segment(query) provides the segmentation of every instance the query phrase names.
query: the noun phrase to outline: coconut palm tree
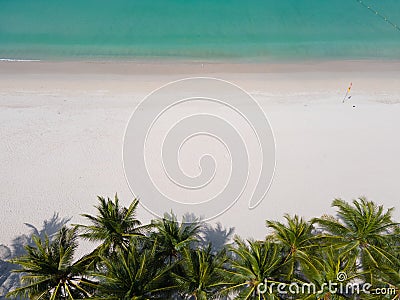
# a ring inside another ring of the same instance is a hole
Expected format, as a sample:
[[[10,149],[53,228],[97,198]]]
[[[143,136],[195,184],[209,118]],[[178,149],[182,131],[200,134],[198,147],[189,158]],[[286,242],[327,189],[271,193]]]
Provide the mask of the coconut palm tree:
[[[156,238],[159,244],[159,248],[158,250],[165,258],[169,264],[171,264],[180,258],[182,250],[189,247],[190,245],[198,242],[200,238],[199,234],[201,225],[198,221],[187,223],[183,222],[179,223],[176,216],[172,213],[170,214],[165,214],[164,218],[153,220],[151,224],[155,230],[151,235],[152,239]]]
[[[399,248],[400,242],[397,234],[397,239],[393,240],[390,245],[389,252],[397,258],[393,263],[389,263],[384,260],[379,262],[379,267],[373,269],[374,276],[376,281],[373,288],[386,288],[387,294],[383,296],[381,293],[377,294],[376,292],[371,294],[376,294],[374,298],[373,296],[367,299],[400,299],[400,250]],[[399,228],[396,228],[395,233],[398,234],[399,232]]]
[[[13,297],[18,296],[27,297],[31,299],[73,299],[89,297],[93,291],[96,284],[83,275],[87,267],[80,261],[73,263],[73,258],[77,245],[77,232],[76,228],[68,228],[63,226],[52,241],[46,236],[44,241],[37,236],[32,236],[35,246],[25,246],[26,254],[18,258],[12,260],[12,263],[19,265],[21,268],[14,271],[23,274],[21,281],[23,285],[10,292],[6,297]]]
[[[266,238],[272,241],[281,244],[283,248],[284,263],[282,267],[285,271],[287,279],[292,279],[296,276],[301,276],[301,269],[312,269],[316,271],[316,267],[312,262],[311,256],[316,246],[315,241],[315,237],[313,233],[313,225],[302,218],[296,215],[292,217],[286,214],[284,217],[287,221],[287,225],[277,221],[266,221],[267,227],[273,230],[272,234]]]
[[[317,268],[317,273],[315,269],[307,269],[303,270],[303,273],[305,280],[299,280],[300,286],[301,286],[300,295],[298,292],[298,299],[302,299],[309,300],[313,299],[336,300],[343,300],[348,299],[357,295],[357,290],[358,278],[361,274],[357,271],[356,264],[356,257],[352,256],[349,257],[343,254],[340,249],[336,249],[332,246],[329,247],[321,248],[320,247],[313,258],[313,263]],[[328,285],[332,283],[336,285],[332,287]]]
[[[258,285],[265,285],[265,280],[275,284],[277,283],[280,275],[280,268],[284,260],[281,256],[282,246],[268,241],[255,241],[251,240],[243,241],[239,237],[235,237],[233,245],[229,247],[233,254],[229,261],[230,268],[225,271],[225,275],[229,280],[227,285],[220,293],[234,295],[235,299],[279,299],[274,291],[267,289],[258,294]]]
[[[137,241],[133,241],[126,251],[117,250],[112,256],[102,257],[102,261],[105,267],[101,272],[91,274],[99,279],[99,286],[97,295],[93,299],[137,300],[160,299],[168,299],[176,287],[173,282],[169,273],[173,266],[165,266],[162,259],[157,252],[157,240],[151,248],[142,247],[143,245]]]
[[[327,244],[331,244],[338,248],[341,248],[342,252],[349,256],[354,256],[358,258],[358,267],[362,272],[366,281],[373,284],[375,280],[373,270],[380,267],[381,263],[394,264],[398,259],[391,252],[389,247],[396,235],[395,230],[398,225],[392,219],[392,214],[393,208],[384,211],[383,206],[377,206],[373,201],[367,201],[364,197],[353,201],[352,205],[340,199],[336,199],[332,202],[332,206],[337,208],[337,219],[331,216],[324,216],[320,218],[316,218],[312,221],[321,227],[324,233],[321,237]]]
[[[225,264],[227,261],[226,251],[224,250],[213,254],[211,244],[209,246],[203,249],[198,249],[194,250],[186,247],[183,251],[183,258],[178,263],[178,268],[174,268],[172,275],[178,287],[179,294],[185,299],[207,300],[217,297],[218,293],[227,283],[225,280],[224,273]]]
[[[386,265],[380,266],[380,268],[374,270],[375,278],[377,278],[376,282],[373,287],[372,292],[367,299],[388,299],[392,300],[396,299],[400,299],[400,267],[398,264],[394,266]],[[378,288],[380,289],[385,288],[386,294],[376,294],[376,289]]]
[[[82,216],[89,220],[93,224],[87,225],[76,225],[82,232],[80,236],[90,241],[102,243],[100,245],[93,253],[95,255],[107,253],[112,253],[118,249],[128,249],[131,237],[144,237],[144,231],[149,226],[142,226],[141,222],[136,217],[136,210],[139,203],[138,199],[134,199],[128,208],[120,206],[118,197],[116,193],[113,201],[109,198],[98,197],[99,205],[96,206],[98,214],[95,216],[88,214],[82,214]]]

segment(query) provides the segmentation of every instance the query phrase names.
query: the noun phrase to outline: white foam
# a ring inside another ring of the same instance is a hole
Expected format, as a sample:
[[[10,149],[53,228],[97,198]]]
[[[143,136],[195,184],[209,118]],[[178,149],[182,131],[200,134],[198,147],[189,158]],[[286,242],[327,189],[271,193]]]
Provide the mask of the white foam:
[[[31,59],[21,59],[5,58],[0,58],[0,61],[13,62],[37,62],[41,60]]]

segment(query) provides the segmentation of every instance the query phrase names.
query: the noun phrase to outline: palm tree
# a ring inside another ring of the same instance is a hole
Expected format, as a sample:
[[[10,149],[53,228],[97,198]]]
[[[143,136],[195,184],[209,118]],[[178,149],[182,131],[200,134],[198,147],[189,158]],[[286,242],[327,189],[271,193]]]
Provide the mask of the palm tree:
[[[172,266],[165,266],[162,259],[157,252],[157,241],[153,244],[152,248],[143,248],[141,244],[137,241],[133,241],[126,251],[117,250],[112,256],[102,257],[102,261],[105,267],[104,271],[91,274],[99,279],[99,290],[98,295],[93,299],[137,300],[160,299],[167,299],[172,294],[175,287],[169,274]]]
[[[55,235],[60,229],[70,221],[70,218],[60,218],[58,213],[54,213],[51,218],[43,221],[42,228],[38,228],[33,225],[28,223],[23,223],[33,231],[29,234],[22,234],[14,238],[11,247],[0,245],[0,299],[14,288],[20,286],[22,274],[20,273],[12,273],[16,266],[8,262],[12,259],[26,254],[25,246],[27,245],[36,246],[32,239],[32,235],[35,235],[44,240],[47,235],[51,237]]]
[[[307,269],[303,270],[303,274],[306,279],[305,281],[300,281],[304,288],[308,286],[306,284],[312,283],[308,288],[300,290],[304,293],[302,299],[312,300],[313,299],[336,300],[344,300],[354,296],[358,291],[354,288],[354,284],[357,285],[357,280],[360,275],[356,268],[356,257],[344,255],[340,250],[330,246],[331,247],[319,248],[312,262],[316,265],[317,269]],[[337,291],[335,292],[329,287],[329,283],[335,283]]]
[[[221,251],[217,253],[212,253],[212,248],[211,245],[203,249],[198,249],[194,250],[186,247],[183,251],[183,259],[179,261],[178,268],[174,268],[172,275],[178,287],[179,294],[186,299],[206,300],[217,297],[219,290],[226,286],[227,282],[225,280],[224,272],[225,264],[227,261],[226,251]]]
[[[315,238],[313,232],[313,225],[296,215],[293,218],[286,214],[284,217],[287,221],[287,225],[276,221],[266,221],[267,227],[272,229],[273,231],[272,235],[266,238],[279,244],[283,245],[284,267],[287,279],[293,279],[295,275],[301,275],[301,269],[312,269],[316,270],[315,265],[311,261],[312,250],[316,247],[315,243]]]
[[[11,262],[18,265],[22,268],[14,271],[23,274],[21,281],[24,285],[8,293],[7,297],[15,297],[20,296],[32,299],[67,299],[82,298],[90,296],[96,284],[83,275],[87,267],[80,261],[73,263],[73,258],[77,245],[77,232],[76,228],[70,229],[66,227],[62,227],[53,240],[49,240],[48,236],[45,236],[44,241],[37,236],[32,236],[35,246],[25,246],[27,254],[13,260]]]
[[[375,291],[374,293],[371,293],[367,299],[389,299],[391,300],[400,299],[400,288],[399,290],[400,282],[400,267],[398,263],[394,266],[386,265],[382,265],[377,269],[374,270],[376,281],[373,287],[372,291]],[[376,294],[376,289],[377,288],[381,289],[385,288],[387,292],[386,295],[380,294]]]
[[[258,293],[257,286],[265,284],[265,280],[276,283],[280,273],[280,268],[283,262],[281,255],[282,246],[268,241],[258,241],[248,240],[246,242],[237,237],[234,240],[234,245],[229,247],[233,254],[229,261],[230,268],[225,271],[226,277],[229,278],[229,284],[222,290],[222,294],[226,294],[235,295],[235,299],[280,299],[274,293],[268,289],[264,292]]]
[[[358,200],[354,200],[351,205],[340,199],[335,199],[331,205],[337,208],[337,213],[338,219],[331,216],[324,216],[321,218],[315,218],[312,222],[319,225],[325,233],[320,237],[326,242],[340,248],[347,256],[354,256],[358,258],[359,269],[363,272],[365,280],[370,283],[374,284],[374,269],[379,268],[382,263],[394,264],[398,259],[391,252],[389,248],[391,243],[396,235],[395,230],[398,224],[392,221],[392,208],[384,212],[383,206],[377,206],[373,201],[368,201],[364,198],[359,198]]]
[[[381,294],[375,296],[375,298],[371,297],[367,299],[400,299],[400,243],[399,239],[400,227],[396,227],[394,233],[394,239],[390,242],[389,251],[391,255],[397,256],[393,263],[389,263],[384,260],[379,262],[379,268],[374,268],[372,272],[375,274],[376,281],[375,288],[382,288],[382,287],[392,289],[385,296]]]
[[[93,224],[89,225],[77,225],[77,227],[83,231],[80,236],[90,241],[101,243],[99,247],[92,253],[96,255],[107,253],[112,253],[118,249],[126,249],[129,247],[130,239],[133,237],[144,237],[144,232],[147,226],[141,226],[141,222],[136,217],[136,210],[139,203],[138,199],[134,199],[128,208],[119,206],[119,200],[116,193],[114,201],[98,196],[99,204],[96,208],[98,212],[97,216],[93,216],[89,214],[81,214]]]
[[[152,221],[152,226],[157,230],[151,233],[151,237],[156,238],[159,242],[159,251],[165,258],[168,262],[170,264],[179,259],[182,250],[199,241],[199,233],[201,226],[200,222],[184,223],[185,222],[178,223],[176,215],[172,214],[165,214],[164,219],[157,219]]]

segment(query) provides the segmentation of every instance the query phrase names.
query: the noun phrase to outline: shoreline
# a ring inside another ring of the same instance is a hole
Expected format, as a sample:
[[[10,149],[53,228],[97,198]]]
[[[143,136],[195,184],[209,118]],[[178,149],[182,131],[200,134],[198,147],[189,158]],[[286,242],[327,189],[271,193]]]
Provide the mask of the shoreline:
[[[158,60],[133,60],[115,61],[111,60],[97,61],[55,61],[33,60],[0,60],[0,75],[15,74],[46,74],[50,73],[69,74],[90,74],[97,73],[101,74],[134,75],[159,74],[159,75],[227,73],[280,73],[321,72],[325,73],[340,72],[395,72],[400,71],[400,60],[326,60],[257,62],[229,61],[176,60],[165,59]]]

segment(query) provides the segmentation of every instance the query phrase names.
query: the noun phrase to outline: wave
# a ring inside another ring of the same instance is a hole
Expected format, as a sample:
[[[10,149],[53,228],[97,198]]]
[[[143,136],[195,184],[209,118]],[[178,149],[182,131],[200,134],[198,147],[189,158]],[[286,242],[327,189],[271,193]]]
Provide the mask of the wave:
[[[5,58],[0,58],[0,61],[13,62],[38,62],[41,60],[35,59],[21,59]]]

